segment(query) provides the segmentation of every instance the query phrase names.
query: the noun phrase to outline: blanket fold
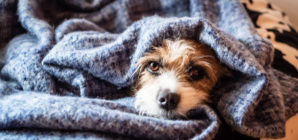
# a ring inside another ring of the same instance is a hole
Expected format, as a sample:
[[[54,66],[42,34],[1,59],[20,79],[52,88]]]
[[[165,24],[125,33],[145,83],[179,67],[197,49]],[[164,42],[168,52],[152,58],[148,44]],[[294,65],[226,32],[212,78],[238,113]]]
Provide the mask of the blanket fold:
[[[259,36],[241,4],[236,0],[213,0],[209,1],[199,0],[154,0],[150,1],[142,0],[123,0],[80,1],[24,0],[18,2],[18,15],[21,23],[28,33],[17,36],[8,43],[5,64],[1,71],[0,90],[0,136],[11,138],[16,135],[20,138],[24,138],[28,135],[49,138],[54,138],[58,136],[65,138],[70,137],[66,131],[76,131],[72,136],[77,139],[82,138],[101,137],[93,134],[97,132],[111,133],[135,138],[158,139],[193,139],[208,140],[214,138],[217,133],[221,123],[218,116],[222,117],[226,123],[239,132],[252,137],[269,137],[276,138],[285,136],[285,121],[298,112],[298,103],[294,102],[298,99],[298,80],[288,76],[274,69],[270,66],[273,60],[274,49],[269,41]],[[189,111],[187,115],[188,120],[170,120],[139,115],[134,106],[134,97],[129,97],[126,91],[129,86],[135,82],[137,76],[135,64],[149,48],[161,45],[164,39],[186,38],[194,39],[209,46],[213,49],[221,63],[225,64],[232,72],[233,76],[221,80],[219,85],[213,90],[212,95],[215,109],[206,104]],[[12,129],[25,128],[29,131],[16,131]],[[48,130],[38,132],[37,128]]]

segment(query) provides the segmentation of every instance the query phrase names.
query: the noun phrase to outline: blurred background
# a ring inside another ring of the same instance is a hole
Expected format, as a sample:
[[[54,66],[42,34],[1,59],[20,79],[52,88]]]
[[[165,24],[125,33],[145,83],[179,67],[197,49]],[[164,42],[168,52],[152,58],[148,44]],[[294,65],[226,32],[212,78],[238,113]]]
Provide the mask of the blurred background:
[[[280,8],[287,14],[290,19],[291,23],[292,21],[293,26],[297,32],[298,30],[298,0],[267,0],[270,2],[273,4],[274,4]]]
[[[298,33],[298,0],[267,0],[271,3],[277,6],[282,9],[282,11],[286,13],[290,20],[292,24],[292,25]],[[265,138],[260,140],[298,140],[298,114],[296,114],[296,115],[292,117],[287,121],[286,126],[286,136],[285,138],[277,139],[267,139]]]

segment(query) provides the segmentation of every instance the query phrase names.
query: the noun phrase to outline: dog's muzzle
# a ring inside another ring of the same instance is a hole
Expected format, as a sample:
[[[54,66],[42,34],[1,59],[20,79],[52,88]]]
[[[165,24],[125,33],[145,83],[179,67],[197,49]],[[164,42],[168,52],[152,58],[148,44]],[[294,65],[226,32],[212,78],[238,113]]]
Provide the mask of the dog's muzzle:
[[[169,110],[175,109],[180,101],[180,95],[176,94],[178,93],[164,92],[162,92],[158,95],[157,100],[157,101],[160,107],[168,111]]]

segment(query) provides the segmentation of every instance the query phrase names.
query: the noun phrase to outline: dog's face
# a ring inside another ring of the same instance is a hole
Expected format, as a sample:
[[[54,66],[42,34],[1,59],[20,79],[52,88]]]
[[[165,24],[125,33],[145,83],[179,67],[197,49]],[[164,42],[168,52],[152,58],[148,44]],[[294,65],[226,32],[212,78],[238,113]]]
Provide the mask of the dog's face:
[[[136,84],[134,88],[134,93],[136,97],[135,107],[139,110],[142,115],[144,113],[151,116],[166,118],[171,118],[184,117],[188,111],[208,101],[209,93],[216,84],[219,77],[225,73],[226,69],[220,65],[219,61],[217,60],[213,51],[208,47],[193,40],[183,40],[185,39],[176,41],[164,40],[163,45],[159,47],[152,47],[137,63],[139,74]]]

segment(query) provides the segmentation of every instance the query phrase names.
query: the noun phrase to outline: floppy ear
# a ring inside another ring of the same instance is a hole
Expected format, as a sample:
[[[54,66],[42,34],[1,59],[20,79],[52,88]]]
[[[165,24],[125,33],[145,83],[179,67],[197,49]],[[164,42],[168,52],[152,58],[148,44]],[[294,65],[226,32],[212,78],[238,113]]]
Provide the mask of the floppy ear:
[[[225,65],[223,68],[223,75],[225,76],[232,77],[232,74],[230,70],[228,70],[228,69]]]
[[[227,67],[227,66],[221,63],[220,65],[221,67],[220,73],[220,77],[232,77],[233,76],[231,72]]]

